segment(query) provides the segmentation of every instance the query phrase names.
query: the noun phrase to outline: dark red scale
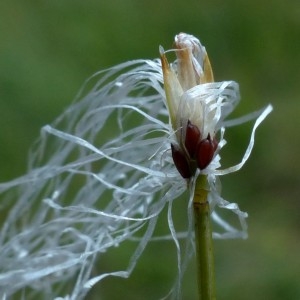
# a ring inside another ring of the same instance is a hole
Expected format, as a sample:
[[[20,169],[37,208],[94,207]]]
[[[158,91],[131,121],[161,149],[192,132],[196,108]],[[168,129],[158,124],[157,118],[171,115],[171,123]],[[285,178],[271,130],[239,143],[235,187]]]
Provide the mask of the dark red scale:
[[[187,179],[191,177],[192,176],[189,163],[185,155],[182,151],[178,145],[172,144],[171,145],[172,155],[174,163],[178,171],[181,175],[183,178]]]
[[[197,165],[201,171],[202,170],[205,169],[210,163],[212,161],[216,147],[216,144],[211,138],[209,134],[207,138],[202,140],[198,145],[197,149],[196,158]]]
[[[185,135],[184,146],[182,147],[176,144],[171,144],[171,148],[173,160],[176,167],[179,172],[183,178],[188,179],[194,175],[195,171],[195,161],[198,168],[201,170],[205,169],[211,162],[213,158],[218,146],[218,141],[214,136],[213,140],[208,133],[207,138],[201,140],[202,136],[199,128],[188,120],[186,128]]]
[[[214,152],[217,150],[218,146],[218,139],[217,141],[216,137],[213,138]]]
[[[193,125],[189,119],[187,125],[186,130],[185,143],[185,147],[190,157],[190,158],[194,158],[197,148],[198,143],[201,139],[201,134],[199,128],[195,125]]]

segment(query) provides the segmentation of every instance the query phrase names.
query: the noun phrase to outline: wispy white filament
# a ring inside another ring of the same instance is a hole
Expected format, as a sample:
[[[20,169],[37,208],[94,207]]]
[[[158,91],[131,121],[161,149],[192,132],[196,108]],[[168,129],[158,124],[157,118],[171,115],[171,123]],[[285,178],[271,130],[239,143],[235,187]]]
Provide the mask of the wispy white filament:
[[[1,209],[8,212],[2,224],[0,239],[0,295],[4,300],[16,294],[27,299],[82,299],[91,287],[107,276],[129,277],[148,242],[155,239],[155,225],[164,207],[168,206],[169,234],[161,238],[174,241],[178,254],[178,284],[169,293],[178,296],[180,292],[180,281],[188,260],[193,253],[191,199],[184,217],[188,218],[188,227],[185,233],[177,232],[172,219],[172,206],[176,205],[175,201],[187,188],[186,183],[180,176],[173,164],[170,152],[170,142],[174,135],[168,120],[161,67],[159,60],[136,60],[119,65],[104,72],[99,72],[89,81],[95,81],[94,87],[86,93],[82,91],[75,103],[71,106],[52,124],[42,128],[41,135],[30,155],[28,174],[9,182],[0,184]],[[246,237],[245,213],[241,212],[236,204],[231,204],[221,198],[216,176],[238,170],[247,159],[253,146],[255,129],[272,109],[268,108],[257,118],[247,151],[241,163],[233,168],[220,170],[220,155],[216,156],[210,166],[205,171],[209,176],[211,187],[210,200],[213,205],[233,211],[240,219],[242,230],[235,229],[214,212],[212,218],[225,232],[215,233],[216,238]],[[96,274],[92,271],[96,261],[101,264],[102,255],[111,248],[120,246],[126,240],[136,241],[136,248],[125,270],[111,270]],[[234,108],[238,100],[237,83],[215,83],[214,91],[223,97],[216,108],[219,114],[217,118],[219,129],[226,126],[224,119]],[[185,238],[187,242],[184,250],[178,241]],[[219,151],[225,145],[222,131]]]

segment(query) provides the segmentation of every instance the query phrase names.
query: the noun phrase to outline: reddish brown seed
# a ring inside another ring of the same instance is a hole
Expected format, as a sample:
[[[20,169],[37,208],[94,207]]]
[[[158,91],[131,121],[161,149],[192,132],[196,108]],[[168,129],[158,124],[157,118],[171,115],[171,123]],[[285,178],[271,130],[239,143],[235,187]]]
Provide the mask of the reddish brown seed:
[[[197,148],[198,143],[201,138],[201,134],[199,128],[195,125],[193,125],[188,119],[187,127],[186,127],[185,146],[188,153],[191,158],[194,158]]]
[[[214,151],[214,153],[217,149],[218,145],[218,141],[215,136],[212,141],[213,141]]]
[[[186,157],[178,145],[171,144],[172,155],[174,163],[178,171],[183,178],[187,179],[191,177],[192,176],[190,168],[188,161]]]
[[[209,134],[208,137],[200,142],[197,149],[196,157],[196,161],[198,166],[200,170],[205,169],[210,163],[211,162],[214,155],[215,150],[215,146],[213,141],[211,139]]]

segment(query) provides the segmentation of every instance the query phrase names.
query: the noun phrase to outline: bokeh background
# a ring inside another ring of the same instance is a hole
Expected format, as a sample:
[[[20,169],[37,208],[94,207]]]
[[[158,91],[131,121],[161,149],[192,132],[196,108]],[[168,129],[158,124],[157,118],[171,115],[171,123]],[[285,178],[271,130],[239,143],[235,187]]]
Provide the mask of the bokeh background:
[[[28,149],[37,137],[42,126],[53,121],[72,101],[84,80],[97,71],[127,60],[138,58],[154,58],[158,56],[158,46],[170,47],[175,34],[183,31],[199,37],[208,51],[217,81],[233,79],[239,82],[242,95],[242,101],[234,116],[259,109],[271,102],[274,106],[274,111],[258,130],[255,149],[246,165],[240,172],[222,178],[223,195],[226,199],[238,202],[242,210],[249,212],[249,238],[245,240],[228,240],[215,242],[218,299],[300,299],[300,232],[299,165],[300,65],[300,0],[276,0],[266,1],[256,0],[234,1],[212,0],[208,1],[190,0],[179,1],[163,0],[116,0],[112,1],[98,0],[39,0],[1,0],[0,5],[0,181],[5,181],[25,173]],[[130,279],[108,279],[92,290],[87,299],[147,299],[158,299],[167,292],[176,271],[176,260],[174,246],[169,243],[154,243],[148,247]],[[224,151],[222,161],[226,167],[239,160],[246,146],[250,132],[250,124],[227,131],[228,148]],[[191,261],[185,277],[183,299],[196,299],[196,289],[194,261]],[[130,250],[125,244],[121,251],[107,255],[106,262],[121,261],[125,269]]]

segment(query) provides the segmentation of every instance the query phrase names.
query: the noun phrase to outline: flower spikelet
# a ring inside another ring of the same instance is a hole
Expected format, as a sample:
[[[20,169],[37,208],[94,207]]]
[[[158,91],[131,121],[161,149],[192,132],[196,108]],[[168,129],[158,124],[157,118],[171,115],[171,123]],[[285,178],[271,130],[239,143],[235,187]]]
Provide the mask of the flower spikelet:
[[[177,58],[175,62],[169,64],[164,50],[160,48],[161,60],[136,60],[124,63],[96,74],[87,81],[73,104],[51,124],[43,127],[40,136],[30,153],[27,175],[0,184],[1,208],[7,213],[2,226],[0,241],[0,295],[4,299],[20,294],[27,299],[83,299],[92,286],[109,276],[129,277],[148,242],[154,239],[170,240],[174,242],[178,260],[178,274],[176,283],[169,294],[179,298],[182,274],[193,251],[193,227],[191,207],[192,189],[195,177],[201,172],[208,175],[210,187],[209,200],[213,207],[225,208],[235,213],[241,222],[242,230],[238,230],[225,221],[214,211],[211,218],[223,229],[213,235],[217,238],[246,237],[246,213],[241,212],[236,204],[230,203],[221,197],[218,177],[240,169],[249,156],[253,146],[255,130],[272,109],[271,106],[257,112],[235,120],[225,120],[239,101],[238,84],[232,81],[214,82],[211,66],[205,49],[195,37],[183,33],[176,36],[174,48]],[[251,119],[255,121],[249,144],[240,163],[230,168],[220,169],[220,151],[225,144],[224,135],[226,127],[237,125]],[[102,263],[104,253],[115,247],[120,247],[127,240],[135,241],[136,247],[126,269],[120,270],[112,269],[102,273],[94,266]],[[178,197],[190,186],[190,200],[186,205],[186,212],[181,216],[189,221],[186,230],[178,232],[173,222],[172,211]],[[158,220],[167,217],[169,227],[163,236],[157,236],[155,226]],[[183,156],[182,163],[187,163],[187,176],[180,176],[174,158],[177,154]],[[183,252],[180,240],[185,241],[186,245]],[[162,212],[167,208],[167,216]]]

